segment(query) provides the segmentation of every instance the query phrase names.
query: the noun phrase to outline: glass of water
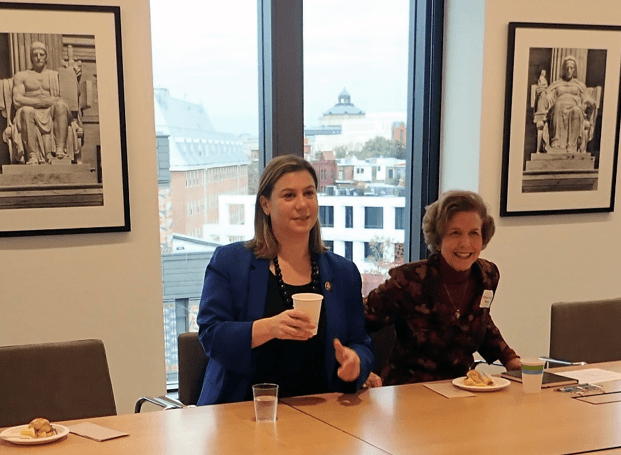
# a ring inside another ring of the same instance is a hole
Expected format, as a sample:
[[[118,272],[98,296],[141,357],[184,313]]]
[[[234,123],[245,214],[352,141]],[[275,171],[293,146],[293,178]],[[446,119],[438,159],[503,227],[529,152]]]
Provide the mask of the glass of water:
[[[256,384],[252,386],[253,390],[255,416],[257,422],[275,422],[277,418],[278,388],[277,384],[264,383],[260,384]]]

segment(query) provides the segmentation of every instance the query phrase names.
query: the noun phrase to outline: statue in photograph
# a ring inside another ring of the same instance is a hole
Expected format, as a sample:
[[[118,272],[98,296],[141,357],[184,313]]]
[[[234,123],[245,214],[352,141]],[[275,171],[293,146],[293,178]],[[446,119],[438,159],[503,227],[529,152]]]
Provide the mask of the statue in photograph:
[[[539,76],[537,85],[538,91],[540,88],[542,92],[544,90],[548,87],[548,83],[546,78],[547,74],[546,70],[542,69]]]
[[[47,69],[47,50],[44,44],[39,42],[32,42],[30,49],[30,57],[32,68],[15,74],[13,78],[13,102],[17,111],[15,117],[16,128],[13,134],[14,143],[23,150],[18,150],[18,155],[24,156],[26,164],[32,165],[50,163],[53,159],[60,160],[66,159],[70,161],[72,153],[67,150],[68,134],[72,116],[67,104],[60,98],[60,86],[58,72]]]
[[[577,66],[576,59],[570,55],[563,59],[561,70],[561,78],[544,87],[545,76],[543,72],[538,81],[537,90],[539,94],[537,104],[537,113],[544,114],[548,121],[547,135],[544,130],[544,140],[547,145],[547,151],[555,153],[569,153],[586,152],[586,142],[593,137],[595,103],[589,94],[586,85],[577,79]],[[538,126],[539,129],[543,128],[543,124]]]

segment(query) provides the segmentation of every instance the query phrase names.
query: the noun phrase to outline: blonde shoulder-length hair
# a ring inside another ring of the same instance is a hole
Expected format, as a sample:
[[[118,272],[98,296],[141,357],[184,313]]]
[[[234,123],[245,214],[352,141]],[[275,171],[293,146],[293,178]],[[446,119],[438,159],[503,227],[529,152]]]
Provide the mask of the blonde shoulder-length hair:
[[[290,154],[277,157],[271,160],[265,168],[261,176],[255,204],[254,237],[246,243],[246,247],[252,251],[257,258],[272,259],[278,255],[279,244],[274,235],[271,224],[271,218],[265,214],[261,206],[261,195],[270,200],[276,182],[284,175],[291,172],[308,171],[312,177],[316,188],[318,183],[316,172],[309,162],[295,155]],[[311,254],[320,254],[327,251],[321,238],[321,227],[318,219],[310,232],[309,243],[309,250]]]
[[[495,231],[495,223],[493,217],[489,214],[485,203],[479,194],[470,191],[456,190],[443,193],[438,200],[426,207],[426,211],[423,219],[422,228],[425,241],[429,250],[433,253],[439,251],[439,246],[444,235],[445,235],[447,226],[454,215],[460,212],[476,212],[480,217],[482,221],[482,249],[486,247],[493,236]]]

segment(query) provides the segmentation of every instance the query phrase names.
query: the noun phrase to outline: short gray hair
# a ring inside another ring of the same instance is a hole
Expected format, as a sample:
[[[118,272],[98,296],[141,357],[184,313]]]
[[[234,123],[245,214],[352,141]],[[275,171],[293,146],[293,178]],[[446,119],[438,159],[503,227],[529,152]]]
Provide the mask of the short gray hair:
[[[454,190],[443,193],[437,201],[426,207],[426,212],[423,218],[422,228],[426,244],[429,250],[433,253],[439,251],[439,246],[444,235],[447,227],[454,215],[460,212],[476,212],[480,217],[482,221],[482,233],[483,249],[485,248],[493,236],[495,231],[495,223],[493,218],[488,212],[487,206],[479,194],[470,191],[460,190]]]

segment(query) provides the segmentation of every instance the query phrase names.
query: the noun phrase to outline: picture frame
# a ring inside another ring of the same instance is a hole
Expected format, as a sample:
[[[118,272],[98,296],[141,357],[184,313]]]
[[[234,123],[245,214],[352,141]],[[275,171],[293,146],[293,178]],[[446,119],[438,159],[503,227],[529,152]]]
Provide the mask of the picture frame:
[[[614,211],[619,141],[621,65],[621,26],[510,22],[508,28],[508,41],[501,193],[501,216],[547,215],[604,212]]]
[[[120,7],[79,5],[19,3],[0,2],[0,237],[117,232],[126,232],[131,230],[127,157]]]

